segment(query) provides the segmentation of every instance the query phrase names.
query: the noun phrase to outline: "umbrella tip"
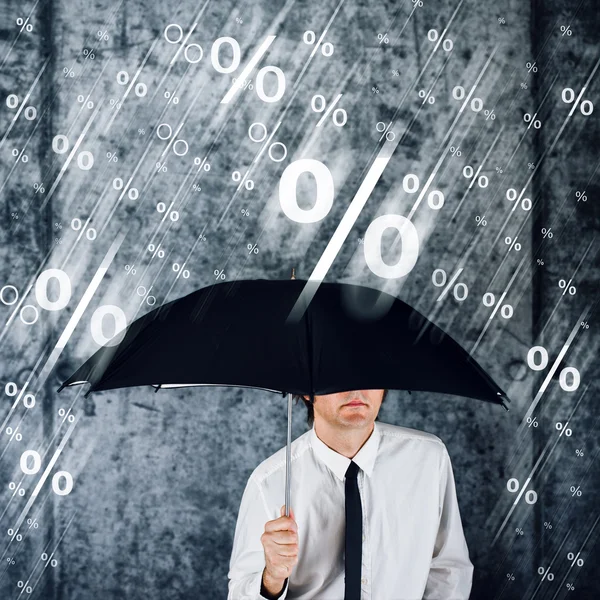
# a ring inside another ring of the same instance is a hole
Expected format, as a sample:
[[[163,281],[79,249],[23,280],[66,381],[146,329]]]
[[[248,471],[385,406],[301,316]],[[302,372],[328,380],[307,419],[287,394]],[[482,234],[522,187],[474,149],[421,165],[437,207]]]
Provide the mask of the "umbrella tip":
[[[296,279],[295,274],[295,269],[293,266],[292,269],[291,279],[294,280]]]

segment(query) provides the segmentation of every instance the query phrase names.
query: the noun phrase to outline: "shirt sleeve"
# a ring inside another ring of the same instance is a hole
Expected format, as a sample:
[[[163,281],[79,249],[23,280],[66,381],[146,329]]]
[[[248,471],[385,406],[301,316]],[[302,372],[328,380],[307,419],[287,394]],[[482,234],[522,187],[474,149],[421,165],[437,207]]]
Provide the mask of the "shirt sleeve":
[[[266,565],[263,546],[260,539],[264,531],[265,523],[271,519],[268,513],[262,493],[256,480],[251,476],[246,485],[241,502],[236,525],[228,575],[229,583],[227,600],[271,600],[271,596],[261,596],[262,578],[263,571]],[[288,587],[287,579],[284,588],[277,600],[286,600]]]
[[[456,493],[455,484],[451,462],[447,450],[444,444],[442,455],[440,478],[440,509],[438,530],[423,600],[468,600],[471,590],[474,567],[469,558],[469,554],[463,531]]]

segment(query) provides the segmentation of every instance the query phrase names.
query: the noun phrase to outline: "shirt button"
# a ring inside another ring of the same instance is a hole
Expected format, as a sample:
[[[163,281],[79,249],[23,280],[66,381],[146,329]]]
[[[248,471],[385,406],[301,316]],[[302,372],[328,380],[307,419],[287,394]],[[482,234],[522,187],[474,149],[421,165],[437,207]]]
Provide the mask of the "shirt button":
[[[362,578],[361,581],[364,584],[366,584],[368,580],[366,578]]]

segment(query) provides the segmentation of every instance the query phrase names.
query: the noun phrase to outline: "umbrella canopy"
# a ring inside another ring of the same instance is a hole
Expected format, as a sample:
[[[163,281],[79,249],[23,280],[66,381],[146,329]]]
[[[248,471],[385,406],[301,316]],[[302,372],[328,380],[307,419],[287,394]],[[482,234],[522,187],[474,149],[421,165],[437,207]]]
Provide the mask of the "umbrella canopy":
[[[382,291],[354,284],[321,282],[299,318],[288,319],[308,281],[299,279],[275,280],[259,279],[217,283],[160,306],[135,321],[123,332],[93,355],[57,389],[88,382],[92,385],[86,393],[148,384],[160,388],[204,385],[250,387],[284,394],[321,395],[356,389],[397,389],[430,391],[469,397],[505,406],[506,394],[462,347],[441,329],[403,301]]]

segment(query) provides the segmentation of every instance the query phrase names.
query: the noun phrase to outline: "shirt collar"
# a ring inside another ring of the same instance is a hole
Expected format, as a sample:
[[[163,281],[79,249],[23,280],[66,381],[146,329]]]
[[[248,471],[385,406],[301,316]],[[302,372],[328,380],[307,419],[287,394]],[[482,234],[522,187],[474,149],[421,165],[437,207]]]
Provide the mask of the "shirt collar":
[[[317,436],[314,424],[310,432],[310,442],[312,447],[318,456],[342,482],[344,481],[346,472],[352,459],[370,478],[372,474],[381,436],[377,421],[374,421],[374,428],[370,436],[355,456],[351,459],[340,454],[328,446]]]

